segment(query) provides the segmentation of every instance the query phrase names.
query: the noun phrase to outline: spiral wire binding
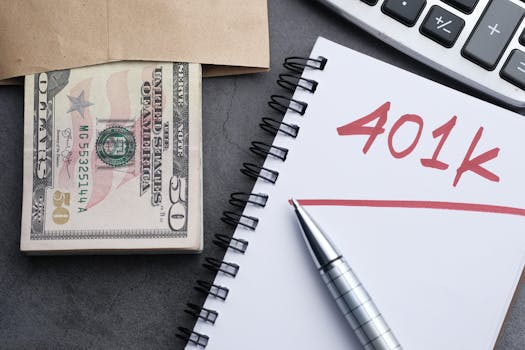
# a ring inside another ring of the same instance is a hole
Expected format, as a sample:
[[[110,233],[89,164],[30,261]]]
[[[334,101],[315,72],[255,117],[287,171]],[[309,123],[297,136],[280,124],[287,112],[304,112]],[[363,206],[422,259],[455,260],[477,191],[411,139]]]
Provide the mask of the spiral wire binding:
[[[324,70],[325,66],[327,62],[327,59],[323,57],[320,57],[316,59],[312,58],[308,58],[293,56],[294,57],[289,57],[284,60],[283,66],[287,69],[293,72],[301,74],[303,72],[304,68],[308,67],[313,69]]]
[[[301,101],[295,100],[295,99],[280,95],[271,95],[271,101],[268,102],[268,105],[276,111],[284,114],[288,110],[290,110],[298,113],[303,116],[308,106],[307,102]]]
[[[274,183],[276,182],[279,174],[277,171],[259,166],[255,164],[251,163],[243,163],[243,167],[241,171],[243,174],[255,179],[260,178],[269,182]]]
[[[254,193],[236,192],[230,195],[229,203],[233,206],[239,207],[240,208],[244,208],[247,203],[252,204],[261,207],[265,207],[268,199],[268,195],[259,193],[258,194]]]
[[[197,280],[197,286],[194,287],[194,289],[205,294],[210,295],[222,300],[226,300],[227,296],[229,292],[229,289],[223,286],[213,284],[213,283],[207,281],[201,280]]]
[[[205,348],[208,344],[209,338],[208,336],[188,329],[189,328],[182,327],[178,327],[179,334],[178,332],[175,336],[195,345]]]
[[[280,74],[276,83],[285,89],[289,90],[290,92],[294,92],[298,88],[314,93],[317,89],[318,83],[314,80],[303,78],[301,76],[293,74]]]
[[[291,72],[299,74],[280,74],[276,84],[292,93],[297,87],[315,94],[319,82],[314,80],[303,78],[300,75],[306,67],[323,71],[328,60],[324,57],[308,58],[294,56],[285,59],[283,66]],[[273,109],[283,114],[289,110],[304,116],[308,106],[306,102],[297,100],[281,95],[272,95],[268,104]],[[234,207],[242,209],[249,205],[265,208],[269,195],[262,193],[235,192],[230,195],[229,203]],[[264,117],[259,125],[261,129],[274,135],[280,133],[293,138],[297,137],[300,129],[298,125],[288,123],[269,117]],[[233,211],[224,211],[220,221],[235,227],[241,226],[255,232],[258,222],[258,218]],[[261,179],[274,184],[280,172],[251,163],[242,163],[241,173],[253,179]],[[252,153],[265,158],[269,156],[285,161],[288,154],[288,149],[258,141],[253,141],[249,149]],[[213,244],[225,250],[231,250],[241,254],[246,252],[248,245],[248,241],[219,233],[214,235]],[[224,274],[235,278],[240,268],[238,264],[206,256],[203,266],[211,271]],[[220,286],[208,281],[197,280],[195,290],[226,302],[229,291],[228,287]],[[203,322],[214,324],[218,316],[218,311],[205,308],[192,303],[188,303],[185,312]],[[184,327],[179,327],[176,336],[194,345],[205,348],[210,340],[208,336],[188,329]]]
[[[218,312],[214,310],[208,309],[203,307],[199,307],[198,305],[192,303],[188,303],[187,305],[187,309],[183,310],[187,313],[206,322],[213,324],[214,324],[218,316]]]
[[[241,239],[234,238],[223,234],[214,234],[215,238],[216,238],[213,242],[215,245],[226,250],[229,249],[239,252],[243,254],[246,252],[248,245],[248,241]]]
[[[229,275],[234,278],[237,274],[239,270],[239,265],[232,263],[219,260],[211,257],[206,257],[208,258],[205,258],[206,263],[202,264],[202,266],[214,272],[221,272],[225,274]]]
[[[276,146],[267,144],[262,142],[255,141],[251,143],[252,147],[249,148],[251,152],[264,158],[271,156],[285,161],[288,151],[288,149],[281,147]]]
[[[221,220],[225,223],[235,227],[235,226],[240,225],[254,231],[258,223],[258,218],[241,214],[231,211],[224,211]]]
[[[291,137],[296,138],[298,134],[300,127],[294,124],[290,124],[267,117],[262,118],[262,123],[259,124],[260,128],[269,133],[274,135],[279,132],[280,132]]]

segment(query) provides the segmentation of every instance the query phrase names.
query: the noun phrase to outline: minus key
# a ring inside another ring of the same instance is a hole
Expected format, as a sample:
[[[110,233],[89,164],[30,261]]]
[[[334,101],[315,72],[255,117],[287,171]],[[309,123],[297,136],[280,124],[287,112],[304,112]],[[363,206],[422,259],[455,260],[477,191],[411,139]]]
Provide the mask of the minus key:
[[[509,57],[503,67],[500,73],[501,77],[506,80],[515,85],[525,91],[525,52],[516,49],[511,52]]]

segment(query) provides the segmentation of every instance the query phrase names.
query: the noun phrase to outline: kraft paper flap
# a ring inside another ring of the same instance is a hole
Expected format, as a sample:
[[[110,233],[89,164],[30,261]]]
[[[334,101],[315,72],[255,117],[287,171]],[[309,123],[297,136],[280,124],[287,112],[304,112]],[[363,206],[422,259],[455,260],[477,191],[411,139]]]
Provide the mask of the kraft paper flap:
[[[220,66],[233,66],[233,69],[213,67],[212,75],[250,72],[267,69],[269,65],[269,44],[267,4],[266,0],[49,0],[20,0],[14,1],[0,0],[0,79],[4,79],[38,72],[78,67],[120,60],[185,61]]]

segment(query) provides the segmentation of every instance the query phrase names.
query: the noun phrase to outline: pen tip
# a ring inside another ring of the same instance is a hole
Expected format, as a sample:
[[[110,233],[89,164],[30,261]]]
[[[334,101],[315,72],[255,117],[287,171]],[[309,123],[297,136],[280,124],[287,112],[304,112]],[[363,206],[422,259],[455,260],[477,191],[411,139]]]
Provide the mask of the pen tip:
[[[292,198],[289,200],[291,204],[292,204],[295,209],[297,209],[299,207],[299,203],[293,198]]]

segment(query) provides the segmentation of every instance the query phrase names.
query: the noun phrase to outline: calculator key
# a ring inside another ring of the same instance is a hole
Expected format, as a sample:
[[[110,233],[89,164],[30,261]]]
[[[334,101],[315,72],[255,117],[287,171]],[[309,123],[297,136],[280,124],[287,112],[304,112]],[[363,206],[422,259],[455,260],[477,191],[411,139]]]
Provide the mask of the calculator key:
[[[423,22],[420,29],[421,33],[442,45],[448,48],[453,46],[461,32],[466,22],[461,18],[436,5],[430,9],[430,10]]]
[[[478,1],[479,0],[444,0],[442,1],[449,5],[466,14],[468,14],[472,13]]]
[[[426,4],[426,0],[385,0],[382,7],[382,11],[386,14],[397,20],[402,23],[408,26],[414,26],[422,11]]]
[[[522,89],[525,90],[525,52],[515,49],[512,52],[505,64],[500,74],[504,79],[508,81]]]
[[[519,42],[523,45],[525,45],[525,29],[521,34],[519,40]]]
[[[494,70],[510,40],[515,32],[524,15],[525,11],[521,6],[515,4],[508,0],[492,0],[485,11],[468,40],[462,51],[463,56],[488,70]]]
[[[363,2],[371,6],[373,6],[377,4],[378,0],[360,0]]]

